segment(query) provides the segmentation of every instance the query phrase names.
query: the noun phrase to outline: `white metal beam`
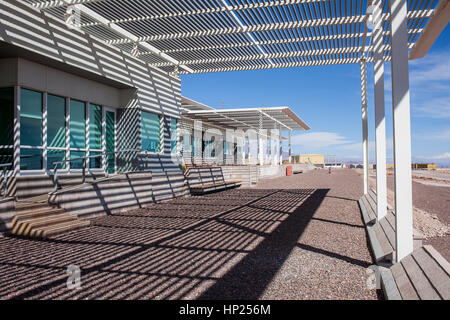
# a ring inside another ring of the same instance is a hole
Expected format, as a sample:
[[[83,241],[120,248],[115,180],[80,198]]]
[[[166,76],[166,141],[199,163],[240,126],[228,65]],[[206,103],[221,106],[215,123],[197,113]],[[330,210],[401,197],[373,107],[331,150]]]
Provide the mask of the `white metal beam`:
[[[441,32],[443,31],[450,20],[450,0],[442,0],[436,5],[433,16],[430,19],[423,31],[420,35],[409,55],[409,59],[415,59],[419,58],[424,57],[438,37]]]
[[[362,115],[362,137],[363,165],[363,176],[364,190],[364,194],[367,194],[369,189],[369,179],[368,164],[369,166],[368,157],[368,125],[367,102],[367,69],[366,62],[363,58],[360,63],[361,75],[361,95],[362,109],[361,107]]]
[[[75,4],[76,8],[80,10],[81,13],[97,21],[103,25],[107,28],[116,33],[125,39],[129,42],[136,43],[138,42],[138,38],[136,36],[115,24],[110,22],[105,18],[101,15],[81,4]],[[178,66],[186,71],[190,73],[194,71],[188,67],[184,65],[179,63],[179,62],[155,47],[147,43],[139,43],[142,47],[158,56],[174,65]],[[60,0],[69,5],[73,4],[71,0]]]
[[[343,48],[336,48],[316,50],[298,51],[293,51],[281,52],[269,54],[261,54],[241,56],[224,57],[208,59],[188,60],[178,62],[185,65],[211,64],[229,62],[274,59],[294,57],[319,56],[328,55],[335,55],[355,53],[361,52],[362,47],[345,47]],[[170,63],[157,63],[152,66],[159,67],[170,66]],[[390,45],[383,45],[382,47],[383,51],[390,51]],[[371,48],[367,47],[364,49],[367,51],[371,50]],[[413,45],[411,42],[410,46],[412,49]]]
[[[279,135],[278,139],[279,145],[279,165],[282,165],[282,138],[281,140],[282,132],[282,128],[280,124],[279,129]]]
[[[271,116],[262,110],[260,108],[259,110],[263,115],[272,120],[276,122],[281,126],[284,126],[286,129],[291,130],[293,130],[290,127],[281,122],[275,118]]]
[[[227,0],[220,0],[221,2],[227,10],[233,19],[241,28],[245,28],[244,24],[241,21],[233,10],[232,6],[228,4]],[[252,33],[248,32],[246,34],[247,36],[251,41],[258,49],[261,53],[263,55],[267,56],[267,54],[262,47],[258,44],[257,45],[255,38],[250,34]],[[269,63],[273,64],[273,62],[269,59],[268,58]]]
[[[265,69],[280,68],[297,67],[316,66],[331,65],[344,64],[354,64],[360,62],[360,58],[346,58],[342,59],[319,60],[309,61],[290,62],[284,63],[275,63],[274,65],[268,64],[255,64],[247,66],[226,67],[222,67],[199,69],[194,70],[193,73],[201,73],[224,72],[232,71],[251,70]],[[386,61],[390,61],[390,57],[387,56],[383,58]],[[366,62],[372,62],[372,58],[368,58]],[[184,74],[186,72],[180,72],[180,74]]]
[[[391,62],[393,122],[394,140],[394,164],[395,196],[396,230],[396,258],[397,262],[401,260],[413,251],[413,229],[412,194],[411,159],[411,142],[410,109],[409,77],[408,70],[407,24],[407,5],[406,0],[398,0],[394,1],[389,1],[389,6],[392,17],[391,24],[392,39]]]
[[[95,2],[106,1],[104,0],[51,0],[49,1],[45,1],[33,3],[32,6],[38,9],[49,9],[53,8],[62,7],[69,5],[83,4]]]
[[[386,162],[386,138],[385,115],[384,90],[384,70],[383,51],[382,47],[383,43],[382,26],[382,22],[380,18],[382,10],[382,0],[375,0],[373,4],[373,45],[374,49],[373,53],[374,63],[373,61],[374,75],[374,102],[375,114],[376,166],[376,180],[377,202],[377,219],[379,220],[386,216],[387,210]]]
[[[366,40],[368,32],[368,23],[370,18],[371,12],[372,0],[368,0],[367,2],[365,19],[364,20],[364,30],[363,34],[362,43],[361,53],[363,54],[365,51]]]
[[[262,166],[264,163],[264,150],[262,138],[263,134],[262,121],[262,115],[260,112],[259,116],[258,141],[258,158],[257,156],[260,165]]]
[[[288,133],[288,151],[289,159],[289,163],[292,163],[292,159],[291,146],[291,130],[289,130]]]
[[[312,19],[300,21],[295,21],[279,23],[258,24],[241,27],[228,27],[212,29],[201,30],[189,32],[181,32],[155,35],[139,36],[136,41],[131,41],[127,38],[110,40],[105,43],[116,44],[135,42],[157,41],[161,40],[178,39],[220,35],[231,34],[236,34],[252,32],[301,28],[309,28],[313,27],[352,24],[364,22],[366,15],[359,15],[357,16],[351,16],[336,18],[316,19]],[[433,10],[418,10],[416,11],[410,11],[407,15],[413,18],[428,17],[433,14]],[[383,14],[383,20],[387,20],[390,18],[390,14]]]
[[[172,49],[162,50],[162,52],[167,53],[175,53],[196,51],[226,49],[230,48],[249,47],[256,45],[269,45],[278,44],[299,43],[319,41],[336,40],[350,39],[359,38],[363,37],[364,33],[350,33],[346,34],[337,34],[325,36],[306,37],[298,38],[299,37],[289,38],[273,39],[264,41],[248,42],[228,43],[230,44],[217,45],[194,47],[181,47]],[[419,28],[407,30],[409,34],[420,34],[423,29]],[[140,52],[139,55],[153,54],[150,52]],[[390,35],[389,31],[382,31],[383,35]],[[373,34],[369,31],[366,36],[370,36]]]
[[[326,1],[328,0],[282,0],[278,1],[267,1],[256,3],[238,4],[240,5],[221,6],[206,8],[195,10],[183,11],[167,13],[156,15],[151,15],[126,18],[113,20],[112,22],[116,23],[151,20],[174,17],[198,15],[203,14],[223,12],[231,10],[233,11],[242,10],[258,9],[281,6],[299,4],[303,4]],[[65,0],[51,0],[49,1],[43,1],[32,5],[35,7],[41,9],[47,9],[66,6]],[[108,0],[66,0],[74,4],[83,4],[95,2],[103,2]]]

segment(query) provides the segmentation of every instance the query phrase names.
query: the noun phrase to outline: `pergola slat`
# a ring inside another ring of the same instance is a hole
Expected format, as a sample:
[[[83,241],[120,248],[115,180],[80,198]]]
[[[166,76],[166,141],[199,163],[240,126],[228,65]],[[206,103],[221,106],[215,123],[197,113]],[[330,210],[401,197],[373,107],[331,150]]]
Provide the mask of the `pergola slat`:
[[[262,69],[358,63],[362,57],[371,63],[373,54],[372,31],[369,26],[372,15],[370,8],[372,0],[277,0],[269,1],[215,0],[181,1],[153,0],[23,0],[35,7],[65,20],[65,9],[69,7],[82,9],[81,19],[78,25],[73,26],[84,30],[108,44],[116,46],[167,72],[181,74]],[[438,0],[408,0],[408,47],[414,50],[415,43],[434,13]],[[381,0],[382,34],[385,40],[383,60],[390,60],[389,25],[390,13],[386,0]]]

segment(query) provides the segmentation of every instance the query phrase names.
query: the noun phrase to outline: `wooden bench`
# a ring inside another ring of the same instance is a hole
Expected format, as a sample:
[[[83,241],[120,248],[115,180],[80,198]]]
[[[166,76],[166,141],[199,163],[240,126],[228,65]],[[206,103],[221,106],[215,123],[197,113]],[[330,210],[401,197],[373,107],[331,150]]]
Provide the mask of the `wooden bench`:
[[[185,176],[191,193],[193,195],[201,195],[206,193],[228,189],[240,186],[243,181],[237,180],[229,181],[225,181],[221,167],[198,167],[196,168],[189,168],[186,172]]]
[[[361,197],[358,201],[366,228],[369,239],[371,250],[377,263],[383,265],[390,265],[394,261],[396,246],[395,227],[396,219],[394,211],[388,206],[386,216],[379,221],[377,221],[377,216],[376,193],[371,189],[368,194]],[[414,241],[414,248],[420,248],[422,245],[422,235],[415,229],[413,233]]]
[[[387,300],[450,300],[450,263],[444,258],[430,245],[426,245],[420,248],[415,249],[412,253],[393,265],[389,268],[380,268],[380,277],[381,287]]]

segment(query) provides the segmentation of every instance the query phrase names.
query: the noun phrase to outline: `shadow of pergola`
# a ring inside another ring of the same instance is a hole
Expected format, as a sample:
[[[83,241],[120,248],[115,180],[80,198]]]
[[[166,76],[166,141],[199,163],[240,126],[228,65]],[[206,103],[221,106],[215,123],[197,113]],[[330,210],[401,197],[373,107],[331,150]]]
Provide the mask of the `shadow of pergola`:
[[[165,203],[153,204],[146,208],[93,219],[93,227],[64,234],[45,240],[36,240],[7,237],[0,239],[0,298],[27,299],[253,299],[258,299],[295,247],[299,247],[298,240],[327,194],[329,189],[265,190],[236,189],[200,197],[179,198]],[[81,267],[81,289],[68,290],[66,269],[70,265]],[[366,265],[364,261],[357,260],[320,249],[303,247],[301,249],[319,252],[358,265]]]

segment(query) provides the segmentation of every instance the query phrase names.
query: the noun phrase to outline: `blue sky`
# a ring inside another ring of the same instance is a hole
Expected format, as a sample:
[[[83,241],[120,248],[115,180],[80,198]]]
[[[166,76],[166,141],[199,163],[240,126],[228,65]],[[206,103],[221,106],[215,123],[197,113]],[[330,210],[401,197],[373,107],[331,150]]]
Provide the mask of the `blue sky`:
[[[360,71],[359,64],[351,65],[264,70],[190,75],[182,75],[182,95],[216,108],[230,108],[288,106],[311,127],[310,131],[293,133],[292,142],[293,154],[308,153],[336,154],[338,161],[361,161],[361,108]],[[410,62],[411,125],[412,131],[412,160],[420,162],[434,162],[444,166],[450,166],[450,26],[447,26],[425,57]],[[387,152],[388,162],[392,162],[392,118],[390,64],[385,63],[385,85]],[[375,158],[374,144],[373,79],[373,64],[368,64],[369,149],[371,162]]]

